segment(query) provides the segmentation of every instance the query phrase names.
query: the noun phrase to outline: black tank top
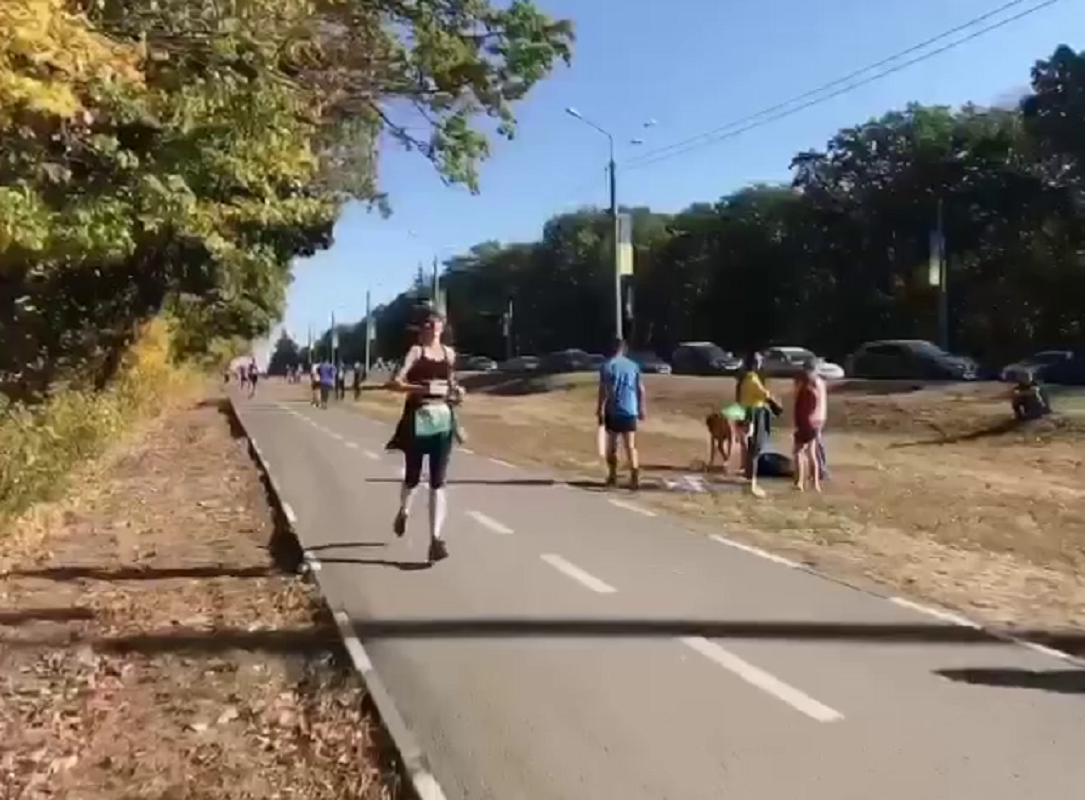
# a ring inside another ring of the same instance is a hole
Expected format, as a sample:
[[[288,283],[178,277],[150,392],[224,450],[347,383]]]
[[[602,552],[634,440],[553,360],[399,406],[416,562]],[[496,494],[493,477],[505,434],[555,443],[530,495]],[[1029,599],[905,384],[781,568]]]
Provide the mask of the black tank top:
[[[443,351],[446,357],[439,359],[428,358],[424,350],[420,357],[412,366],[408,372],[406,378],[409,383],[421,384],[431,381],[447,381],[451,379],[452,368],[447,358],[447,351]]]

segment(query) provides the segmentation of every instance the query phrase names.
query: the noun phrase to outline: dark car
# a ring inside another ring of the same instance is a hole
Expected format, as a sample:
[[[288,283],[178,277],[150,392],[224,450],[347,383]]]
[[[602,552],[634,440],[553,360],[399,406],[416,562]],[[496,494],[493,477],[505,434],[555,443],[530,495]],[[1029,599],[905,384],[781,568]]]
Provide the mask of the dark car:
[[[979,365],[972,359],[948,353],[929,341],[919,340],[880,340],[866,343],[848,358],[846,372],[850,376],[856,378],[881,379],[954,380],[966,381],[978,379]]]
[[[1049,365],[1043,370],[1042,379],[1043,383],[1071,386],[1085,386],[1085,349],[1071,352],[1070,357]]]
[[[593,371],[598,369],[597,359],[590,354],[580,349],[572,348],[545,355],[539,360],[538,372],[554,374]]]
[[[632,352],[627,356],[637,364],[645,374],[672,374],[672,366],[653,352]]]
[[[517,373],[529,373],[537,371],[539,367],[539,358],[535,356],[527,355],[512,358],[499,364],[498,367],[502,372]]]
[[[733,375],[743,366],[740,359],[711,342],[686,342],[678,345],[671,358],[672,369],[675,374],[696,375]]]
[[[1024,359],[1004,367],[1000,374],[1000,379],[1009,382],[1015,382],[1021,379],[1027,373],[1031,374],[1039,380],[1047,380],[1047,371],[1052,366],[1073,357],[1073,352],[1066,350],[1047,350],[1038,352]]]
[[[456,360],[456,370],[472,372],[487,372],[497,370],[497,364],[494,360],[484,356],[479,356],[463,354],[458,354]]]

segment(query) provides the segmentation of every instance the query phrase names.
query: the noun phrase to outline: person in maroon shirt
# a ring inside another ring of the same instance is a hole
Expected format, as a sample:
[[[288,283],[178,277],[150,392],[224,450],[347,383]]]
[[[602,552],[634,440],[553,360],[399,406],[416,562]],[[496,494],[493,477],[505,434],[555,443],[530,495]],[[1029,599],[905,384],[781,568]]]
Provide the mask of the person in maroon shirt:
[[[816,492],[821,492],[820,477],[815,448],[818,438],[821,417],[818,413],[819,396],[816,385],[816,376],[812,367],[807,367],[796,379],[793,413],[795,429],[794,434],[794,450],[795,484],[798,491],[804,491],[807,477],[809,477]]]

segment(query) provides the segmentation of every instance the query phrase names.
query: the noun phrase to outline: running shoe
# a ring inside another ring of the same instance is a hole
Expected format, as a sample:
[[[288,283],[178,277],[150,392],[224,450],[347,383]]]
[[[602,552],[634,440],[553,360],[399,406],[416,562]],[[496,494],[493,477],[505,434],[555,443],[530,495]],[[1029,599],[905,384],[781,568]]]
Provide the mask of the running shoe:
[[[431,563],[443,560],[449,556],[447,545],[443,539],[432,539],[429,548],[429,560]]]

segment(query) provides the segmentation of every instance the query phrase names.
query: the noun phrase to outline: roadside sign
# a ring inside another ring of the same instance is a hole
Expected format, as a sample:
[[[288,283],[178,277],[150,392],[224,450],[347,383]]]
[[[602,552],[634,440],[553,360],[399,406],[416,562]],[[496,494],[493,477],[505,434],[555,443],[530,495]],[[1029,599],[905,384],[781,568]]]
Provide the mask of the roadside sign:
[[[633,275],[634,270],[632,241],[633,221],[632,216],[627,213],[619,213],[618,218],[618,231],[617,240],[619,273],[623,276]]]

